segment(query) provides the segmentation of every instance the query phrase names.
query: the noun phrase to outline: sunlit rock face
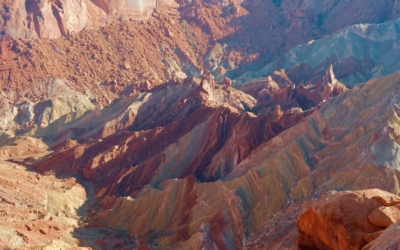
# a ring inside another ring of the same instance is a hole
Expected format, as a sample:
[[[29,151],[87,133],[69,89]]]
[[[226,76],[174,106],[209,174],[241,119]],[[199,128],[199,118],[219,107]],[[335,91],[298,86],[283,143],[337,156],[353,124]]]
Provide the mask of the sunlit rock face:
[[[149,18],[153,11],[158,8],[167,11],[174,9],[180,6],[172,0],[153,0],[149,1],[139,0],[76,0],[59,0],[51,1],[43,0],[39,1],[29,0],[18,0],[4,5],[9,16],[5,21],[2,28],[4,34],[7,34],[15,38],[58,38],[62,36],[67,36],[81,31],[86,28],[98,28],[118,19],[145,21]]]

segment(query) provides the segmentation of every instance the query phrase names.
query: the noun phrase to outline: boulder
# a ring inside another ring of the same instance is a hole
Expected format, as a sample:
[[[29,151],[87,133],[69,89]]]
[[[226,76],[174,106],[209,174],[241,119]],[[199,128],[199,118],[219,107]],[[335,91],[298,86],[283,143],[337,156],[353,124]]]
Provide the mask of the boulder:
[[[387,206],[382,206],[378,208],[371,212],[368,216],[369,221],[376,226],[385,228],[388,227],[399,220],[400,220],[400,205],[394,205],[396,206],[385,207]]]
[[[377,189],[357,191],[346,191],[334,194],[331,198],[314,208],[310,208],[305,212],[299,216],[297,224],[299,229],[297,243],[299,249],[359,249],[367,244],[367,240],[363,235],[377,232],[382,229],[371,222],[368,218],[368,216],[383,205],[375,197],[383,197],[396,200],[400,199],[400,197],[394,195]]]
[[[368,244],[361,249],[363,250],[384,249],[397,249],[400,245],[400,236],[399,238],[400,232],[400,222],[396,222],[398,223],[393,224],[381,233],[379,237],[372,241]]]

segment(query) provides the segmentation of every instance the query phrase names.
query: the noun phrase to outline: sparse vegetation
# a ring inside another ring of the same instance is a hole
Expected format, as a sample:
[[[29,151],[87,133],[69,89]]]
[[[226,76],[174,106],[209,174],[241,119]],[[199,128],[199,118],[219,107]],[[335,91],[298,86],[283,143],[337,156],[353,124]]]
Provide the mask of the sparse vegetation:
[[[197,49],[197,46],[195,42],[196,40],[193,34],[190,29],[188,22],[185,19],[181,18],[180,21],[180,23],[183,29],[183,31],[189,44],[193,51],[194,52],[196,53]],[[201,64],[199,63],[201,62],[197,61],[198,64]]]

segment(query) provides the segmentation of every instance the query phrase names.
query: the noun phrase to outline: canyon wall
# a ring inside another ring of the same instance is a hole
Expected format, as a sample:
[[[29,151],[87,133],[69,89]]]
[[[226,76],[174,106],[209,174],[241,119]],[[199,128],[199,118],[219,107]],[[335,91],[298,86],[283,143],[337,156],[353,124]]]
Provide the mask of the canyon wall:
[[[17,0],[3,3],[3,11],[8,14],[3,17],[3,27],[0,28],[4,33],[16,38],[58,38],[62,36],[68,36],[86,29],[97,29],[116,20],[125,20],[146,21],[155,9],[167,11],[178,8],[178,4],[172,0],[156,0],[148,1],[140,0],[138,1],[132,0],[54,0],[50,1],[46,0],[37,1],[31,0]]]

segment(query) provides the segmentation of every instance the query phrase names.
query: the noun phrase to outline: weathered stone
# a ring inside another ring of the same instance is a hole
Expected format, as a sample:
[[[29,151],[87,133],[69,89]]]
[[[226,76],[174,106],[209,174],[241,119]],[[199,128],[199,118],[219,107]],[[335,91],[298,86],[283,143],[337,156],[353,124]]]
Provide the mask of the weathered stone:
[[[386,207],[384,206],[380,207],[371,212],[368,216],[369,221],[376,226],[385,228],[388,227],[399,220],[400,220],[400,205],[395,205],[393,206]]]
[[[376,201],[373,197],[381,194],[386,195],[390,195],[389,193],[376,189],[361,191],[346,191],[335,194],[328,200],[324,202],[316,208],[311,208],[298,217],[298,224],[299,232],[297,242],[299,249],[307,249],[311,248],[316,249],[359,249],[367,244],[366,240],[363,236],[367,233],[374,233],[381,230],[379,227],[369,222],[367,218],[369,214],[380,206],[380,203]],[[391,196],[398,198],[396,195]]]

